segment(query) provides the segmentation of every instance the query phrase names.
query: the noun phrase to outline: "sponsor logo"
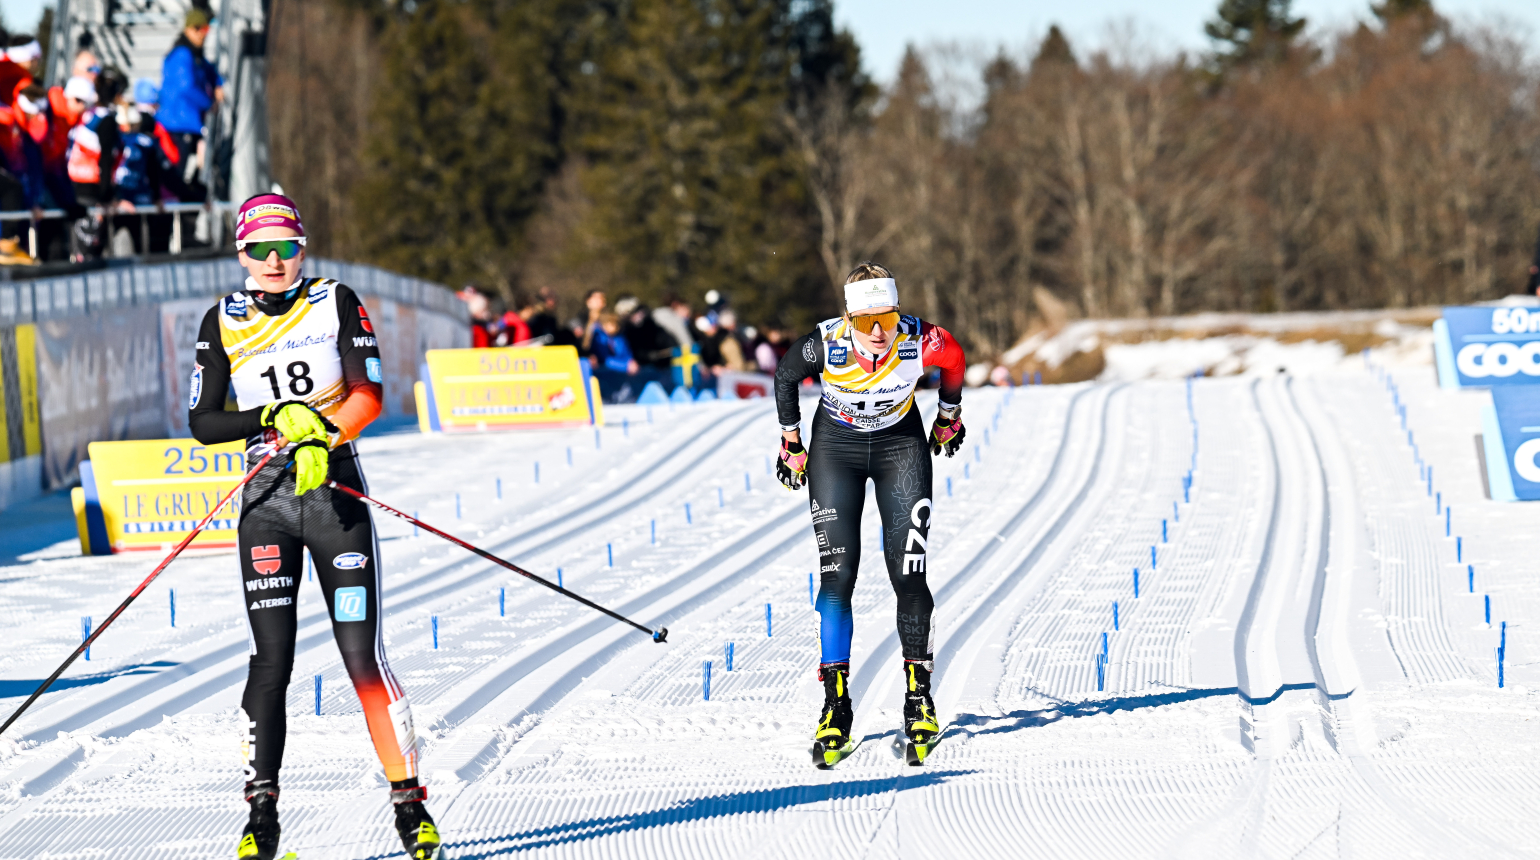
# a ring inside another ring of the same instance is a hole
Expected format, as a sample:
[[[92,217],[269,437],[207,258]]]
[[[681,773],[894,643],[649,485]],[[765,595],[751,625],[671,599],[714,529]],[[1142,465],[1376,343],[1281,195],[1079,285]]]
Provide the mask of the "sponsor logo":
[[[817,545],[821,548],[826,548],[828,545],[828,540],[826,532],[820,530],[816,532]],[[813,508],[816,512],[817,506],[815,501]]]
[[[288,597],[274,598],[260,599],[253,602],[248,609],[255,610],[292,605],[292,598]]]
[[[842,554],[845,554],[847,548],[843,547],[833,547],[828,549],[827,549],[820,552],[820,557],[825,557]]]
[[[341,622],[367,621],[367,592],[365,587],[361,586],[338,588],[334,596],[334,608],[333,615],[335,620]]]
[[[808,363],[812,363],[816,362],[816,357],[812,341],[806,341],[803,345],[803,357]]]
[[[280,547],[276,545],[252,546],[251,557],[253,561],[253,569],[258,573],[265,576],[276,574],[281,569],[282,563]]]
[[[933,325],[929,329],[925,337],[928,342],[928,346],[933,352],[938,353],[943,351],[945,345],[943,332],[940,328]]]
[[[924,574],[926,570],[926,554],[928,547],[926,538],[918,529],[928,528],[931,516],[932,504],[928,497],[916,502],[911,510],[911,523],[913,527],[908,530],[904,548],[905,552],[902,570],[903,575],[914,573]]]
[[[328,290],[325,285],[324,281],[312,285],[307,295],[307,303],[313,305],[325,299],[328,294]]]
[[[826,565],[822,566],[820,572],[823,573],[838,572],[841,566],[840,564],[836,563],[837,564]]]
[[[275,576],[248,580],[245,584],[248,592],[292,587],[293,583],[292,577],[284,576]]]
[[[358,310],[360,324],[363,330],[372,334],[374,331],[366,310],[361,304]]]
[[[205,341],[198,341],[195,345],[195,349],[200,350],[205,350],[210,348],[209,342]]]
[[[571,387],[567,386],[560,391],[553,394],[548,398],[548,407],[553,411],[559,411],[567,408],[573,405],[576,399],[575,393]]]
[[[243,348],[237,349],[232,358],[237,359],[263,355],[270,355],[280,352],[326,344],[334,339],[334,335],[325,334],[321,335],[310,335],[300,338],[287,340],[279,344],[271,344],[261,349],[249,350]]]
[[[897,356],[901,360],[913,360],[919,358],[919,345],[913,342],[905,342],[898,346]]]
[[[371,357],[366,359],[366,375],[369,380],[376,383],[382,383],[382,368],[380,359]],[[372,346],[373,338],[369,338]]]
[[[229,297],[225,300],[225,314],[233,318],[242,319],[246,317],[248,312],[247,302],[246,298],[242,295],[237,294]]]
[[[360,553],[354,552],[337,555],[332,562],[335,568],[345,570],[356,569],[360,569],[366,566],[368,562],[368,557]]]
[[[377,343],[376,338],[369,336],[353,337],[353,347],[376,347]]]
[[[1461,348],[1456,357],[1456,365],[1461,373],[1470,378],[1496,377],[1501,378],[1509,377],[1521,372],[1527,376],[1540,376],[1540,341],[1530,341],[1522,344],[1504,341],[1490,344],[1472,343]]]
[[[255,780],[256,773],[252,764],[256,750],[256,739],[255,732],[256,722],[250,719],[245,709],[239,709],[240,722],[246,725],[246,732],[241,741],[241,754],[244,765],[245,778],[249,781]]]
[[[200,399],[203,385],[203,368],[199,365],[195,364],[195,368],[190,378],[189,387],[189,409],[196,407]]]
[[[829,361],[831,365],[842,366],[848,364],[848,348],[841,346],[831,346],[829,349]]]
[[[838,518],[837,509],[833,507],[827,507],[820,509],[815,509],[812,514],[812,521],[815,526]]]

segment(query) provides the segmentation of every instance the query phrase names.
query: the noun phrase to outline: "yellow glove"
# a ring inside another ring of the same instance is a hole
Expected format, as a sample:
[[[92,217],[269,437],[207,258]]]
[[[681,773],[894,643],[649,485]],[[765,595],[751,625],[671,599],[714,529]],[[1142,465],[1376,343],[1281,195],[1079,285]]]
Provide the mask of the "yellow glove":
[[[328,432],[335,432],[337,428],[328,421],[309,405],[300,401],[285,401],[266,405],[261,414],[261,426],[274,428],[283,436],[291,442],[299,442],[311,439],[328,440]]]
[[[329,464],[329,450],[325,442],[314,438],[300,443],[293,452],[293,461],[296,477],[295,495],[300,496],[324,484],[327,480]]]

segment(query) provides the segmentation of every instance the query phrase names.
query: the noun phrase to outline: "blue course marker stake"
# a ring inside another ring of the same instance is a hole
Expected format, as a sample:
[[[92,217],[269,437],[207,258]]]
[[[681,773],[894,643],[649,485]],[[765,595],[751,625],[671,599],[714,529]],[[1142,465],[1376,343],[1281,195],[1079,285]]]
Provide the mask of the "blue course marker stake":
[[[1119,606],[1118,601],[1113,601],[1112,606],[1113,610],[1114,632],[1120,630],[1119,611]]]
[[[566,449],[567,465],[568,463],[569,467],[573,465],[573,458],[572,449],[569,445]]]
[[[175,629],[176,626],[176,608],[175,593],[174,589],[169,589],[169,596],[170,618],[170,626]]]
[[[692,524],[693,522],[690,503],[685,503],[685,512],[687,524]]]
[[[1433,468],[1430,463],[1427,467],[1427,482],[1428,494],[1430,497],[1434,494],[1433,485]]]
[[[718,487],[717,492],[719,503],[719,508],[725,507],[725,504],[722,487]]]
[[[1497,661],[1498,687],[1502,689],[1505,685],[1504,670],[1504,650],[1500,647],[1497,651]]]
[[[540,465],[538,461],[535,461],[533,465],[534,479],[535,484],[540,484]]]
[[[1487,593],[1484,597],[1484,611],[1485,623],[1489,625],[1491,622],[1491,602],[1490,595]]]
[[[975,462],[981,462],[981,450],[980,446],[974,446],[973,452],[975,456],[974,458]]]
[[[596,428],[594,431],[594,436],[595,446],[596,450],[602,449],[600,431]]]
[[[653,414],[650,406],[646,408],[646,413],[648,425],[653,423]]]
[[[462,519],[461,500],[461,495],[457,493],[455,494],[456,508],[456,519]]]
[[[505,587],[500,587],[499,592],[499,617],[505,617]]]
[[[1467,565],[1468,579],[1468,593],[1474,593],[1474,574],[1473,565]]]
[[[949,475],[945,478],[946,484],[946,491],[949,498],[953,496],[952,479]]]
[[[433,642],[433,649],[438,651],[439,645],[439,625],[438,618],[436,615],[431,617]]]
[[[563,576],[563,571],[562,567],[557,569],[558,583],[558,587],[564,589]]]
[[[323,675],[317,674],[314,677],[314,699],[315,715],[321,715],[322,687],[323,685],[322,679]]]
[[[1109,653],[1109,643],[1108,634],[1106,631],[1102,631],[1102,655],[1104,659],[1108,657]]]
[[[771,459],[768,455],[764,455],[764,461],[765,471],[767,475],[773,474]]]
[[[1133,581],[1134,597],[1137,599],[1140,595],[1139,574],[1139,570],[1136,566],[1133,570]]]
[[[1435,494],[1436,505],[1435,509],[1437,514],[1443,514],[1443,509],[1441,495],[1441,490]]]
[[[656,525],[656,519],[650,520],[651,526],[651,544],[655,546],[657,542]]]
[[[1457,547],[1457,563],[1463,563],[1463,537],[1456,537]]]
[[[502,498],[502,488],[501,479],[499,476],[496,480],[496,498],[501,501]]]
[[[1097,687],[1098,692],[1104,691],[1106,655],[1098,653],[1096,656],[1096,665]]]
[[[727,642],[725,648],[726,671],[732,672],[734,664],[734,642]]]
[[[417,525],[414,521],[413,526],[413,537],[419,536],[419,530]],[[418,519],[419,512],[414,510],[413,515],[414,520]]]
[[[1162,521],[1162,543],[1168,543],[1168,521],[1164,518]]]
[[[81,617],[82,635],[83,642],[89,639],[92,631],[92,620],[90,616],[85,616]],[[91,660],[90,653],[90,647],[86,647],[84,656],[87,661]]]
[[[706,702],[710,700],[711,684],[711,676],[712,662],[708,660],[703,662],[703,698]]]
[[[313,560],[308,552],[305,554],[306,562],[307,580],[313,581],[314,575],[314,571]]]
[[[814,583],[814,574],[809,572],[808,579],[808,586],[810,605],[817,607],[816,606],[816,601]]]
[[[611,543],[607,543],[606,546],[607,551],[608,567],[612,568],[614,567],[613,552],[613,548]]]
[[[765,605],[765,617],[767,638],[773,637],[772,614],[772,604],[767,602]]]
[[[752,488],[750,476],[750,473],[746,471],[744,475],[745,493],[752,493]]]
[[[1180,523],[1179,512],[1179,507],[1177,502],[1173,502],[1173,512],[1172,521]]]
[[[964,479],[971,479],[970,464],[966,463],[964,465]]]
[[[623,436],[628,438],[629,434],[629,423],[628,418],[623,418]]]
[[[1446,538],[1451,536],[1451,529],[1452,507],[1445,507],[1444,511],[1446,523]]]
[[[1152,572],[1156,570],[1157,566],[1156,546],[1151,545],[1150,552]]]

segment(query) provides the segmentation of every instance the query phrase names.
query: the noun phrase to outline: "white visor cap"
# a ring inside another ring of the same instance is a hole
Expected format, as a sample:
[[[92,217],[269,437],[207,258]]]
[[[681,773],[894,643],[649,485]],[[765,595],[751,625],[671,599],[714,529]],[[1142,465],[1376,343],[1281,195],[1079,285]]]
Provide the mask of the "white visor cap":
[[[895,279],[890,278],[877,278],[858,281],[844,285],[846,312],[854,314],[877,307],[897,307],[899,303]]]
[[[76,76],[68,79],[64,88],[64,93],[67,97],[75,99],[89,105],[96,105],[98,98],[94,84],[83,77]]]

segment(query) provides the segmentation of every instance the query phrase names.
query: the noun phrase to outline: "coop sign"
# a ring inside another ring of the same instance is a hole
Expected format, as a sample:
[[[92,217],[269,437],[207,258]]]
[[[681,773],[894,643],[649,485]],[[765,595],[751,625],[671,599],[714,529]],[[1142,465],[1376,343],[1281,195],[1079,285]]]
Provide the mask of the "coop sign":
[[[1434,324],[1434,349],[1440,386],[1446,388],[1507,386],[1540,383],[1540,307],[1445,307],[1443,317]]]
[[[1492,499],[1500,501],[1525,501],[1540,500],[1540,387],[1506,387],[1492,389],[1492,404],[1483,408],[1481,447],[1486,469],[1486,480]]]

